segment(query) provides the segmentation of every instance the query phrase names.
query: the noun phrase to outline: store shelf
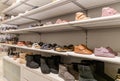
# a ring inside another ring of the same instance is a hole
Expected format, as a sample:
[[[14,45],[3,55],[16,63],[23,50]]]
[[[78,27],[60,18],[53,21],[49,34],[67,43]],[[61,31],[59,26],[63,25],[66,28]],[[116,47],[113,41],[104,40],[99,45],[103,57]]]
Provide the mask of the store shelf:
[[[2,13],[12,15],[16,15],[20,13],[24,13],[26,10],[30,10],[36,6],[40,6],[39,7],[49,3],[53,0],[34,0],[36,1],[32,0],[21,0],[18,2],[13,3],[10,7],[9,7],[3,11],[2,12]]]
[[[75,27],[81,27],[87,29],[92,29],[103,28],[107,28],[120,27],[120,22],[119,24],[120,20],[120,14],[116,15],[103,17],[93,18],[85,20],[77,21],[70,22],[71,25]]]
[[[73,27],[68,23],[62,23],[60,24],[54,24],[41,26],[29,28],[26,28],[14,30],[3,31],[0,33],[8,33],[12,34],[10,33],[14,34],[18,34],[29,33],[33,33],[31,32],[35,33],[33,32],[37,33],[36,32],[42,33],[49,32],[53,32],[64,31],[77,30],[78,30],[78,28]],[[80,28],[79,28],[80,31],[82,29]]]
[[[69,56],[81,58],[90,59],[100,61],[107,62],[111,63],[120,64],[120,56],[117,56],[114,58],[103,57],[95,56],[94,54],[90,55],[83,54],[79,54],[72,52],[68,52]]]
[[[67,52],[59,52],[52,50],[48,50],[40,49],[32,48],[24,46],[11,45],[9,44],[0,43],[0,45],[11,47],[13,47],[23,49],[35,51],[48,53],[59,55],[63,55],[67,56],[68,55]]]
[[[6,44],[0,44],[2,45],[10,47],[14,47],[24,49],[30,50],[43,52],[48,53],[62,55],[71,56],[80,58],[87,59],[96,60],[106,62],[118,64],[120,64],[120,56],[116,56],[115,58],[111,58],[103,57],[95,56],[94,54],[90,55],[83,54],[79,54],[72,52],[57,52],[53,50],[44,50],[40,49],[30,48],[21,46]]]
[[[22,16],[11,19],[9,19],[4,22],[1,23],[6,24],[19,24],[17,25],[33,22],[29,20],[32,19],[42,20],[50,18],[57,16],[64,15],[69,13],[78,12],[76,11],[81,11],[84,9],[79,7],[82,5],[84,5],[85,10],[86,9],[90,9],[94,7],[94,8],[97,7],[105,5],[120,2],[116,0],[101,0],[96,2],[96,0],[88,1],[90,0],[85,1],[87,0],[71,0],[73,1],[69,0],[57,0],[59,1],[55,1],[40,7],[29,11],[28,12],[23,14]],[[26,17],[31,19],[24,20],[24,23],[23,21],[23,17],[25,18]],[[77,1],[77,6],[76,4]],[[92,4],[89,4],[90,3]]]
[[[111,28],[120,27],[120,22],[119,24],[120,20],[120,14],[118,15],[103,17],[93,18],[85,20],[77,21],[73,21],[65,23],[58,24],[54,24],[41,26],[29,28],[25,28],[21,29],[13,30],[1,32],[2,33],[8,33],[19,34],[28,33],[37,32],[41,33],[50,32],[67,31],[80,30],[83,28],[86,29],[91,29],[106,28]]]

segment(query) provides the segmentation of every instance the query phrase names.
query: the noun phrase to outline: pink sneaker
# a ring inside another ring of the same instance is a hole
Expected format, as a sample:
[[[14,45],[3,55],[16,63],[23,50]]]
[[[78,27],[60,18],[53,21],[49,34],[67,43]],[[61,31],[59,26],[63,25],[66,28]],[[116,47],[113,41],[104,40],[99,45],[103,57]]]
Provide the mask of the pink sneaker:
[[[117,52],[113,51],[110,47],[103,48],[105,47],[101,47],[99,48],[95,48],[94,51],[95,56],[105,57],[109,57],[114,58],[116,55],[117,57]]]
[[[109,7],[104,7],[102,10],[102,16],[110,16],[118,14],[117,10],[114,9]]]

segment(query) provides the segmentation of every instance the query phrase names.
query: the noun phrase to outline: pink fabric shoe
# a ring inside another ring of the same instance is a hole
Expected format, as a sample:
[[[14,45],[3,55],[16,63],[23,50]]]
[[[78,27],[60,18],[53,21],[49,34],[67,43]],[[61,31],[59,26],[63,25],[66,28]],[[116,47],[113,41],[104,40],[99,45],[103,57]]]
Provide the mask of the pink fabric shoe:
[[[109,7],[104,7],[102,10],[102,16],[110,16],[118,14],[117,10],[114,9]]]
[[[114,58],[116,55],[117,57],[117,52],[113,51],[110,47],[103,48],[105,47],[101,47],[99,48],[95,48],[94,51],[95,56],[105,57],[109,57]]]

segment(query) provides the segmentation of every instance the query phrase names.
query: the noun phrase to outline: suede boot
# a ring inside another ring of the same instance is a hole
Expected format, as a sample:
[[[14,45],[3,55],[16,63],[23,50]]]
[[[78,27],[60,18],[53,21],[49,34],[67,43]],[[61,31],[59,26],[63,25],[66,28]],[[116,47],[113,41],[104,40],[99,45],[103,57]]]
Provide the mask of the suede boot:
[[[60,57],[58,56],[53,56],[47,59],[47,63],[49,67],[51,72],[57,74],[58,74],[59,70]]]
[[[78,65],[79,75],[79,81],[98,81],[94,78],[93,73],[91,69],[90,66],[84,65]]]
[[[50,68],[49,68],[47,63],[46,60],[47,62],[47,57],[41,57],[40,61],[41,63],[41,72],[45,74],[49,74],[50,72]]]
[[[32,68],[39,68],[39,64],[35,62],[33,58],[35,56],[31,55],[27,55],[26,58],[26,66]]]
[[[59,76],[65,80],[66,81],[75,81],[75,80],[74,76],[69,73],[67,69],[64,65],[59,65]]]
[[[40,61],[41,55],[34,55],[33,58],[34,61],[40,65],[38,66],[41,66],[41,62]]]

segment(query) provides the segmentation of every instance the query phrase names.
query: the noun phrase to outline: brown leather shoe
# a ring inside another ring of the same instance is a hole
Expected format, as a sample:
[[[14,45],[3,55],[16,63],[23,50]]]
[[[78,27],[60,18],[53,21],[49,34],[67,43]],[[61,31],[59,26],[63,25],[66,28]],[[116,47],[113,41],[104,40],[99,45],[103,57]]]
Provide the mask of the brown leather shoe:
[[[74,51],[75,53],[84,54],[92,54],[93,52],[84,45],[82,44],[79,45],[74,47]]]

